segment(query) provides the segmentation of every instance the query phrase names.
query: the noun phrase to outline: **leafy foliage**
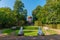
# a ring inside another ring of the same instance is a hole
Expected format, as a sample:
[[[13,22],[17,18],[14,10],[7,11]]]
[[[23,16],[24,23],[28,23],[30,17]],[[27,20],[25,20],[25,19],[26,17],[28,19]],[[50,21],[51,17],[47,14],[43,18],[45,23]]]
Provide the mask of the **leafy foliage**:
[[[16,0],[15,4],[14,5],[14,12],[18,15],[16,15],[19,26],[22,25],[23,25],[26,20],[27,15],[27,11],[28,10],[24,9],[24,2],[23,4],[20,0]],[[22,20],[23,20],[23,21],[22,22]]]
[[[60,16],[59,18],[60,14],[60,0],[45,0],[47,1],[45,5],[43,7],[39,6],[36,7],[36,9],[34,9],[32,13],[33,13],[32,16],[33,14],[33,19],[34,17],[38,19],[37,20],[41,22],[42,24],[46,24],[46,23],[50,24],[54,23],[52,24],[59,24],[60,22]],[[36,19],[34,19],[34,20],[35,20]]]
[[[46,0],[46,4],[42,7],[38,5],[36,8],[37,9],[34,9],[32,13],[33,17],[34,18],[36,18],[34,19],[33,19],[35,23],[36,27],[38,25],[42,25],[43,27],[43,24],[52,24],[52,28],[60,28],[56,25],[60,24],[60,16],[59,18],[60,14],[60,0]],[[36,25],[37,22],[35,21],[38,21],[38,24]],[[37,20],[34,20],[36,19],[37,17]]]
[[[25,24],[27,15],[27,11],[24,7],[24,5],[20,0],[16,0],[15,4],[14,5],[14,9],[12,10],[8,7],[0,8],[0,27],[4,28],[5,27],[9,27],[7,28],[14,26],[21,26]]]

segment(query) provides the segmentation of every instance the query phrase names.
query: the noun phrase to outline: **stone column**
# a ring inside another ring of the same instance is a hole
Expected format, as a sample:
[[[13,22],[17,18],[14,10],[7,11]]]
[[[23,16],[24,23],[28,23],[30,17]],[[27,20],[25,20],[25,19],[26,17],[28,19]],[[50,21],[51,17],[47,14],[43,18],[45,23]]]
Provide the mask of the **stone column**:
[[[39,26],[38,31],[38,36],[44,35],[44,34],[41,28]]]
[[[21,27],[18,33],[18,36],[23,36],[24,35],[23,28],[24,27]]]

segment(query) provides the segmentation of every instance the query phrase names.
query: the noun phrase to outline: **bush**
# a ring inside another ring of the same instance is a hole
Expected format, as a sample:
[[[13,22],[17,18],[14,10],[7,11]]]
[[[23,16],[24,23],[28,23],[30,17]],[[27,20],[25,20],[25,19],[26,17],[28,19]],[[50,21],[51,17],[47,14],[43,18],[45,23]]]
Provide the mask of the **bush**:
[[[42,23],[39,21],[35,21],[34,26],[42,26]]]

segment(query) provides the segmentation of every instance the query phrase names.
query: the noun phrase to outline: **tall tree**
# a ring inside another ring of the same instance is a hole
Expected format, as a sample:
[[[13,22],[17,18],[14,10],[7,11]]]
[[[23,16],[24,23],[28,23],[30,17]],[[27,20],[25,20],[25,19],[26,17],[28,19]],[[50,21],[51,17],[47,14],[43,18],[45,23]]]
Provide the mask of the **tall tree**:
[[[60,15],[59,13],[60,5],[59,4],[60,4],[60,1],[59,0],[47,0],[47,2],[46,4],[45,7],[47,10],[49,15],[50,15],[49,20],[54,23],[55,22],[56,23],[58,22],[58,20],[60,20],[59,18],[59,15]],[[54,20],[54,19],[56,19]],[[51,20],[50,19],[51,19]],[[53,21],[54,21],[54,22]]]
[[[41,23],[39,24],[46,23],[46,12],[44,8],[40,6],[37,6],[35,10],[33,10],[33,17],[34,19],[32,20],[36,20],[36,17],[39,22],[38,24]]]
[[[47,23],[51,24],[51,23],[55,24],[60,23],[60,16],[59,18],[60,14],[60,10],[59,12],[60,8],[60,0],[46,0],[46,4],[42,7],[37,7],[36,9],[34,9],[33,14],[33,19],[34,17],[34,16],[43,23]],[[38,8],[38,12],[37,9],[37,8]]]
[[[16,0],[14,5],[14,11],[17,15],[16,16],[18,20],[18,23],[20,23],[22,19],[23,21],[26,21],[26,19],[25,19],[27,15],[27,11],[24,9],[24,3],[23,4],[21,0]],[[22,18],[23,17],[23,18]],[[24,19],[25,19],[25,20]]]
[[[39,5],[36,7],[37,8],[33,10],[32,13],[33,17],[33,21],[36,21],[37,19],[37,17],[36,16],[42,7]]]
[[[16,16],[15,15],[10,8],[0,8],[0,24],[4,26],[2,27],[8,27],[16,24],[14,24],[16,21]]]

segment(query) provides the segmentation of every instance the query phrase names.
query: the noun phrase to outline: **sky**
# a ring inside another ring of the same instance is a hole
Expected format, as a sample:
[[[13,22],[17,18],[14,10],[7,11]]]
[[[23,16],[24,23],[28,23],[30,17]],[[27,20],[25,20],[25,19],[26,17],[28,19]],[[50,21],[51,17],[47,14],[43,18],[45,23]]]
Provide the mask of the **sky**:
[[[21,0],[24,4],[26,10],[27,8],[27,12],[28,14],[26,15],[31,16],[32,16],[32,12],[38,5],[43,6],[46,4],[46,0]],[[0,3],[0,8],[3,7],[10,7],[12,10],[14,5],[15,0],[1,0]]]

